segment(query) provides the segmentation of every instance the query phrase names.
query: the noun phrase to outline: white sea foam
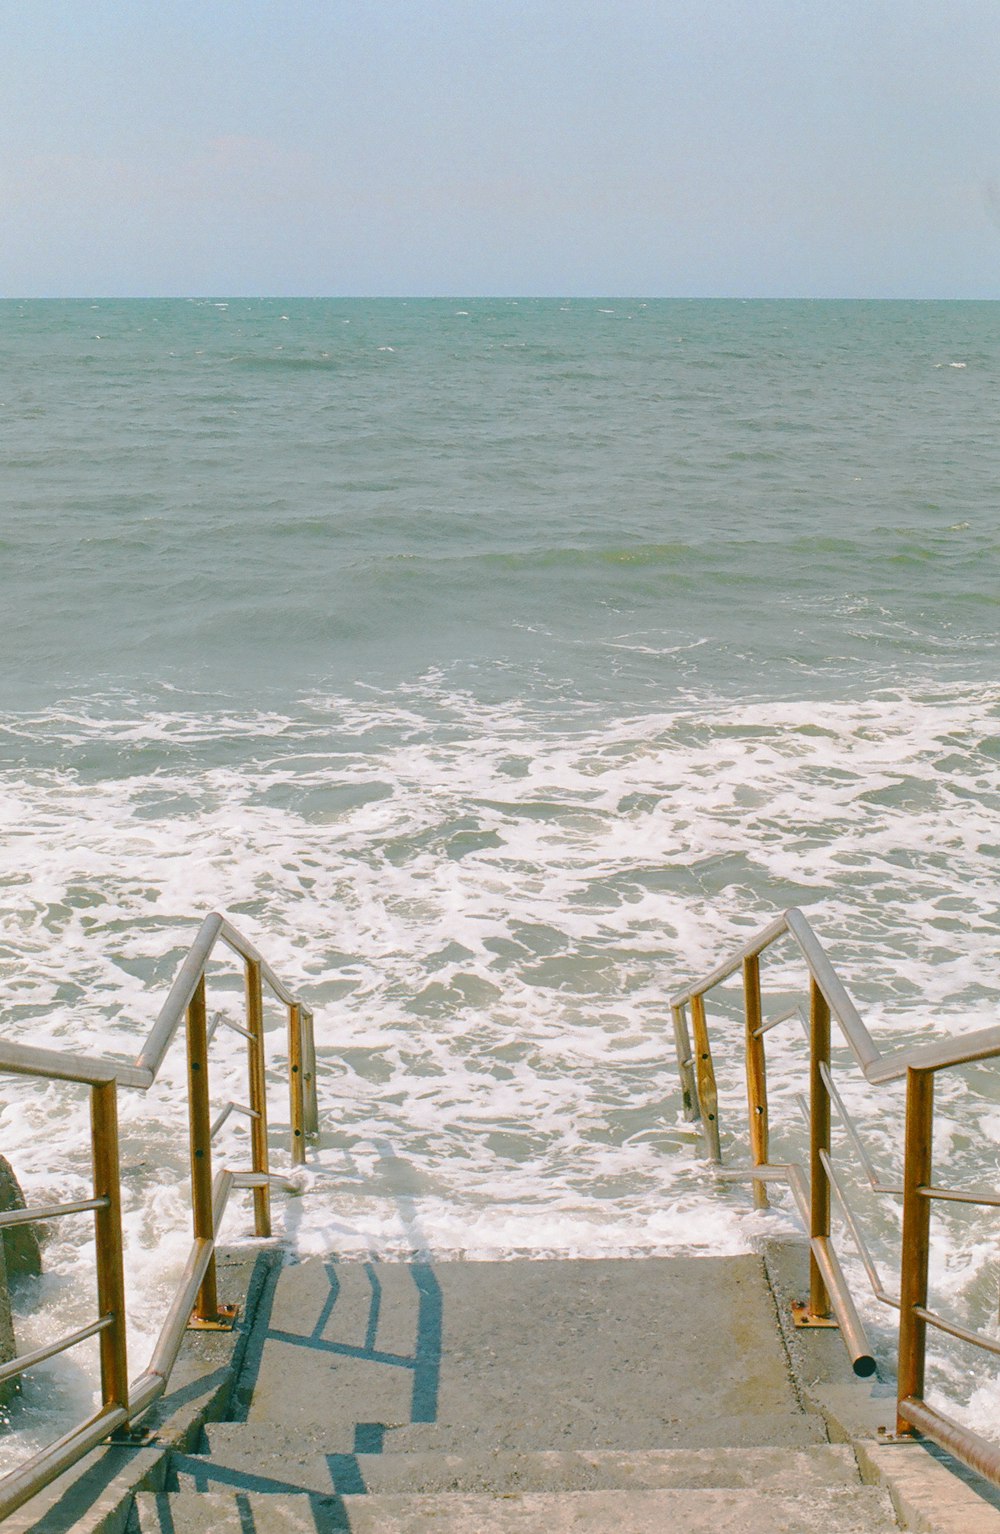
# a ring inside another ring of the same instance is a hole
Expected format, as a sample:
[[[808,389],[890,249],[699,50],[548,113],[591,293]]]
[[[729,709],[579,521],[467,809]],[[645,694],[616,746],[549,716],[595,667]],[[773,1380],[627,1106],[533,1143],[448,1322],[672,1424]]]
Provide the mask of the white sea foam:
[[[489,706],[438,675],[391,695],[306,698],[296,715],[149,711],[113,699],[39,718],[0,717],[13,766],[0,776],[0,843],[8,895],[0,928],[7,1038],[133,1056],[160,1006],[173,969],[204,911],[222,908],[316,1004],[323,1137],[297,1198],[278,1204],[278,1220],[300,1252],[594,1255],[744,1247],[757,1231],[788,1227],[790,1214],[750,1215],[742,1190],[719,1191],[678,1135],[679,1108],[665,1000],[783,906],[804,904],[877,1037],[889,1043],[992,1024],[997,990],[996,818],[1000,795],[1000,692],[951,689],[846,702],[699,703],[661,714],[613,718],[593,706],[571,714],[513,700]],[[186,1251],[182,1052],[175,1049],[150,1095],[121,1093],[128,1265],[137,1368]],[[85,1102],[77,1089],[10,1079],[0,1117],[0,1142],[35,1199],[80,1194],[88,1180]],[[991,1181],[1000,1120],[994,1077],[979,1071],[973,1100],[944,1083],[940,1159],[972,1182]],[[23,1345],[91,1314],[91,1257],[80,1221],[50,1241],[41,1307],[21,1321]],[[941,1300],[979,1315],[997,1264],[989,1232],[948,1215],[936,1227],[934,1280]],[[30,1385],[22,1449],[89,1398],[94,1383],[75,1357],[70,1370],[48,1365]],[[743,1110],[736,1013],[724,1002],[717,1011],[724,1131],[738,1137]],[[845,1092],[887,1164],[898,1156],[899,1105],[845,1075]],[[789,1122],[802,1081],[801,1051],[780,1032],[769,1036],[776,1126]],[[243,1097],[241,1041],[220,1033],[213,1087],[216,1098]],[[783,952],[766,970],[771,999],[801,991],[802,968]],[[890,1210],[872,1205],[873,1245],[890,1268],[897,1228]],[[231,1120],[219,1146],[232,1165],[247,1161],[246,1127]],[[220,969],[209,1003],[235,1013],[239,997]],[[998,1393],[984,1380],[968,1408],[979,1421]],[[271,1118],[278,1135],[287,1113],[276,1074]],[[269,1012],[272,1055],[280,1060],[282,1019]],[[246,1209],[230,1217],[233,1237],[247,1234]],[[941,1377],[953,1389],[958,1366],[946,1354]]]

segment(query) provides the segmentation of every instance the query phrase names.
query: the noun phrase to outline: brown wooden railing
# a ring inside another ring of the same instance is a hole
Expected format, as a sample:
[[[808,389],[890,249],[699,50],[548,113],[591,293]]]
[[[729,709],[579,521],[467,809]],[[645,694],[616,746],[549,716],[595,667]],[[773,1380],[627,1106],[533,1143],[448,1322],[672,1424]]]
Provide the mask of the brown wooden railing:
[[[113,1432],[136,1420],[164,1392],[188,1325],[222,1328],[233,1321],[217,1300],[215,1251],[218,1228],[232,1190],[252,1188],[256,1235],[270,1236],[270,1190],[288,1183],[270,1172],[265,1081],[263,991],[265,986],[287,1010],[291,1145],[292,1164],[305,1164],[306,1137],[318,1130],[313,1013],[279,978],[251,944],[220,914],[212,914],[204,920],[135,1064],[0,1041],[0,1070],[43,1079],[76,1082],[90,1087],[93,1198],[0,1213],[0,1228],[92,1212],[95,1220],[98,1317],[87,1326],[1,1366],[0,1380],[10,1378],[96,1334],[100,1350],[101,1406],[97,1412],[0,1480],[0,1519],[7,1516]],[[186,1021],[188,1104],[193,1239],[186,1266],[146,1369],[129,1382],[121,1212],[117,1095],[119,1086],[145,1091],[152,1085],[182,1021]],[[229,1102],[212,1122],[210,1108],[209,1043],[219,1025],[233,1030],[247,1041],[248,1104]],[[220,1014],[208,1024],[205,970],[216,944],[222,942],[243,960],[245,979],[245,1023],[240,1025]],[[212,1141],[233,1111],[251,1120],[251,1167],[244,1171],[212,1170]]]
[[[768,1182],[782,1180],[790,1186],[810,1237],[810,1296],[796,1320],[802,1325],[829,1324],[832,1310],[858,1375],[874,1373],[874,1360],[836,1253],[831,1232],[831,1195],[837,1202],[877,1300],[899,1310],[897,1436],[925,1435],[1000,1486],[1000,1448],[929,1405],[924,1398],[926,1334],[930,1326],[997,1356],[1000,1340],[963,1326],[927,1307],[931,1203],[938,1199],[1000,1208],[1000,1192],[984,1189],[952,1189],[934,1185],[932,1169],[935,1076],[939,1071],[1000,1056],[1000,1026],[883,1055],[875,1044],[814,931],[800,911],[791,908],[704,977],[673,996],[671,1004],[686,1116],[700,1122],[708,1160],[721,1165],[718,1095],[705,1007],[706,995],[741,970],[744,998],[744,1051],[751,1165],[722,1175],[752,1180],[756,1205],[766,1205]],[[859,1070],[872,1086],[905,1080],[907,1090],[902,1185],[887,1183],[878,1175],[834,1080],[831,1055],[831,1019],[835,1020]],[[809,1094],[805,1109],[809,1130],[809,1166],[770,1162],[765,1036],[774,1026],[801,1015],[809,1044]],[[835,1114],[872,1190],[902,1198],[900,1295],[887,1293],[834,1162],[831,1121]],[[761,1000],[760,957],[774,944],[790,936],[800,951],[808,970],[809,1016],[795,1009],[765,1020]]]

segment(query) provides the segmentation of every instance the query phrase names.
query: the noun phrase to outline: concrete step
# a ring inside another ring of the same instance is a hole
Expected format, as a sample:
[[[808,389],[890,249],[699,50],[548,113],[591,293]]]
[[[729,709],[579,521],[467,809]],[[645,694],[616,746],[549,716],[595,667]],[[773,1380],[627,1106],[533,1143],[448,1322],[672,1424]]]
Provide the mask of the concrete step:
[[[886,1496],[875,1488],[837,1488],[795,1497],[737,1489],[611,1490],[490,1495],[378,1496],[327,1498],[293,1495],[163,1493],[136,1496],[131,1534],[266,1534],[443,1534],[609,1534],[663,1534],[676,1529],[688,1534],[886,1534],[897,1527]]]
[[[251,1348],[238,1393],[251,1422],[310,1430],[323,1421],[337,1432],[329,1451],[396,1450],[464,1452],[469,1446],[508,1450],[656,1448],[687,1444],[766,1443],[797,1446],[823,1438],[802,1412],[792,1385],[761,1258],[748,1254],[732,1257],[416,1263],[305,1262],[282,1270],[259,1348]],[[712,1436],[714,1423],[768,1419],[766,1434],[727,1426]],[[378,1443],[354,1439],[354,1425],[384,1433]]]
[[[173,1455],[169,1488],[184,1491],[217,1491],[231,1486],[263,1492],[305,1492],[317,1495],[470,1493],[551,1492],[572,1490],[766,1487],[777,1493],[802,1494],[812,1489],[860,1484],[854,1453],[848,1447],[827,1445],[807,1448],[729,1448],[638,1451],[591,1451],[473,1454],[335,1455],[292,1437],[229,1424],[214,1424],[206,1432],[211,1455]]]
[[[822,1418],[807,1413],[762,1412],[758,1413],[676,1418],[654,1413],[643,1423],[634,1422],[629,1425],[629,1441],[625,1439],[625,1429],[606,1419],[589,1423],[585,1431],[576,1428],[572,1422],[556,1423],[515,1416],[506,1421],[444,1421],[433,1424],[404,1424],[387,1426],[382,1439],[382,1452],[391,1453],[543,1450],[614,1450],[773,1446],[804,1447],[828,1441]]]
[[[824,1421],[816,1413],[757,1412],[667,1419],[653,1414],[647,1421],[629,1423],[629,1438],[625,1426],[606,1421],[591,1426],[589,1437],[569,1423],[530,1419],[443,1421],[428,1424],[363,1422],[329,1416],[318,1423],[303,1416],[295,1425],[255,1421],[244,1424],[212,1424],[206,1431],[213,1451],[249,1432],[264,1454],[269,1443],[280,1443],[284,1451],[305,1445],[312,1451],[338,1455],[443,1454],[620,1451],[736,1447],[786,1447],[796,1449],[827,1443]]]

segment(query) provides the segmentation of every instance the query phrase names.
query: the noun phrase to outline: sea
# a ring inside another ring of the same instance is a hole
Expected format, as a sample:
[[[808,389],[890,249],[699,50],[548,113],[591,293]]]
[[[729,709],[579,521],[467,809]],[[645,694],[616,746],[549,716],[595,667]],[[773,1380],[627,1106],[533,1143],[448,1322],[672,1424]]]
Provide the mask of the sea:
[[[0,1027],[5,1040],[134,1058],[204,914],[222,910],[315,1009],[322,1132],[291,1196],[275,1197],[276,1230],[292,1254],[374,1259],[735,1252],[799,1227],[785,1195],[755,1213],[745,1187],[715,1182],[682,1114],[668,999],[790,905],[804,909],[882,1049],[994,1025],[1000,988],[1000,304],[599,299],[217,299],[0,302],[0,877]],[[149,1094],[120,1091],[131,1365],[142,1370],[190,1242],[181,1040]],[[86,1097],[76,1087],[6,1076],[0,1096],[0,1144],[34,1202],[86,1195],[90,1171]],[[950,1204],[934,1211],[932,1303],[996,1334],[1000,1269],[994,1212]],[[92,1229],[86,1216],[49,1226],[42,1277],[16,1294],[20,1345],[34,1348],[95,1315]],[[991,1065],[951,1073],[940,1081],[936,1176],[996,1189],[1000,1132],[998,1074]],[[8,1466],[92,1408],[96,1366],[90,1344],[30,1372],[0,1448]],[[996,1359],[934,1342],[931,1397],[988,1432],[1000,1402]],[[767,1034],[775,1157],[803,1156],[804,1041],[796,1018]],[[738,985],[711,1000],[726,1160],[747,1157]],[[838,1046],[837,1077],[881,1172],[900,1174],[900,1092],[867,1086]],[[840,1130],[836,1152],[887,1288],[896,1285],[897,1202],[871,1194]],[[288,1168],[283,1013],[267,1009],[275,1166]],[[787,943],[764,962],[765,1014],[784,1012],[805,994],[805,967]],[[213,1043],[213,1100],[245,1100],[243,1040],[222,1028]],[[210,972],[209,1010],[239,1020],[239,973],[224,959]],[[217,1139],[217,1164],[248,1164],[247,1123],[235,1114]],[[877,1347],[891,1359],[894,1313],[862,1301]],[[230,1207],[223,1240],[253,1240],[244,1197]],[[840,1226],[851,1281],[864,1293],[864,1272]]]

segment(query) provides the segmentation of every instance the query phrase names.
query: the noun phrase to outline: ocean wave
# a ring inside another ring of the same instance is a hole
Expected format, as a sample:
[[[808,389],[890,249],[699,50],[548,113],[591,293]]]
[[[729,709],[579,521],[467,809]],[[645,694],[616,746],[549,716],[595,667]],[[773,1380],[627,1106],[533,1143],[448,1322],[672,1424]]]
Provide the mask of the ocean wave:
[[[1000,789],[1000,692],[949,687],[923,697],[891,692],[855,703],[807,701],[742,705],[705,695],[669,712],[616,716],[478,699],[439,675],[402,692],[303,698],[293,712],[192,711],[113,698],[44,715],[3,717],[8,767],[0,779],[3,873],[10,893],[0,928],[6,1036],[59,1047],[134,1054],[202,912],[223,907],[316,1004],[324,1125],[308,1197],[284,1212],[299,1250],[405,1251],[413,1233],[398,1204],[405,1179],[425,1244],[443,1253],[656,1251],[743,1242],[755,1227],[738,1193],[720,1194],[672,1137],[680,1109],[664,998],[788,903],[806,906],[877,1036],[887,1042],[937,1036],[992,1022],[998,985],[995,855]],[[188,1239],[179,1191],[186,1130],[170,1104],[184,1067],[175,1060],[155,1101],[126,1101],[122,1141],[129,1166],[128,1266],[148,1297],[135,1316],[140,1341],[149,1334]],[[71,1088],[11,1081],[1,1116],[4,1143],[33,1197],[65,1197],[87,1180],[85,1105]],[[977,1099],[944,1104],[943,1167],[949,1154],[965,1172],[986,1143],[1000,1094],[981,1082]],[[956,1303],[974,1305],[988,1251],[949,1228],[939,1259]],[[51,1277],[28,1341],[88,1269],[89,1251],[67,1238],[50,1253]],[[726,1135],[738,1138],[742,1112],[737,1046],[719,1032]],[[898,1144],[898,1104],[866,1104],[875,1137]],[[771,1061],[778,1100],[801,1068],[777,1039]],[[775,997],[802,984],[790,954],[768,968]],[[216,1090],[237,1092],[241,1055],[222,1048]],[[222,972],[211,982],[215,1006],[239,1004]],[[219,1154],[245,1156],[245,1134],[234,1125]],[[895,1231],[884,1214],[875,1239],[891,1258]],[[268,1014],[272,1049],[280,1052],[280,1017]],[[65,1124],[57,1145],[45,1131],[55,1113]]]

